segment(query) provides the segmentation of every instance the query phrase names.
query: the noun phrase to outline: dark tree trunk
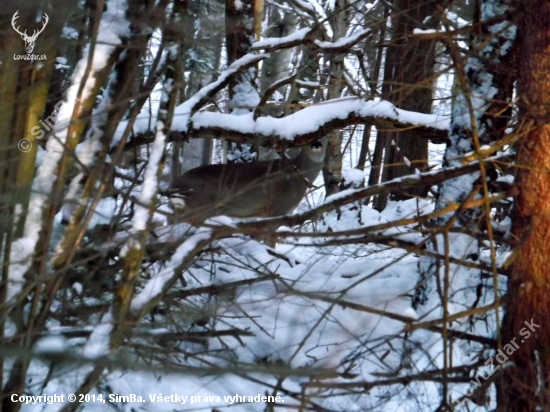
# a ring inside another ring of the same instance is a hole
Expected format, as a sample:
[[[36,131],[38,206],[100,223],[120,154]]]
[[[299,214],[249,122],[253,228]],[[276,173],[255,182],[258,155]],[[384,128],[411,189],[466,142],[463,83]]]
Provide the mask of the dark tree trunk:
[[[384,82],[387,86],[383,97],[402,109],[423,113],[431,113],[433,92],[435,83],[434,72],[436,41],[410,37],[414,29],[425,26],[425,28],[437,28],[439,21],[437,9],[440,0],[429,0],[420,2],[412,0],[394,0],[395,8],[392,14],[392,27],[393,31],[392,45],[387,52]],[[428,165],[428,140],[423,138],[420,131],[413,129],[397,133],[391,132],[382,132],[382,138],[378,140],[384,147],[385,153],[382,180],[385,181],[413,173],[417,170],[425,170]],[[407,191],[393,194],[396,199],[406,199],[416,195],[426,196],[428,188],[418,187]],[[378,198],[376,202],[376,208],[381,211],[385,206],[385,195],[384,199]]]

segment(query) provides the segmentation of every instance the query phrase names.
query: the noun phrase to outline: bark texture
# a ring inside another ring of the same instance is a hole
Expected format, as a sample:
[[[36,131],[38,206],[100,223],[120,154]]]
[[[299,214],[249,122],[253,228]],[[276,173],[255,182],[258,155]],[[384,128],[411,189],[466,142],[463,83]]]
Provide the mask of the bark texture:
[[[550,184],[550,2],[544,0],[524,1],[521,10],[522,14],[518,34],[518,45],[520,49],[518,91],[521,101],[524,119],[534,121],[534,129],[520,142],[517,155],[518,170],[516,183],[519,193],[516,204],[514,223],[514,232],[518,240],[515,260],[509,285],[509,295],[508,310],[504,325],[503,344],[515,338],[520,346],[511,359],[515,366],[505,370],[499,393],[499,410],[510,412],[546,410],[550,407],[550,325],[548,321],[550,315]],[[538,325],[527,339],[521,331],[527,327],[525,321]]]
[[[435,84],[434,72],[436,41],[409,37],[417,27],[437,28],[439,20],[436,7],[441,0],[430,0],[418,2],[413,0],[396,0],[391,19],[393,32],[392,45],[387,51],[384,75],[383,97],[401,108],[422,113],[431,113],[432,99]],[[417,170],[425,170],[428,165],[428,140],[421,138],[421,131],[413,129],[400,132],[381,131],[377,140],[378,152],[385,151],[382,182],[413,173]],[[426,195],[428,188],[419,187],[393,194],[398,199],[407,199],[414,195]],[[386,203],[386,196],[375,201],[376,210],[384,210]]]
[[[421,1],[397,0],[397,7],[401,12],[395,18],[395,30],[397,35],[394,58],[395,71],[391,80],[392,85],[391,96],[397,106],[407,110],[423,113],[431,113],[432,99],[435,84],[434,73],[436,40],[424,40],[409,38],[415,28],[421,23],[426,22],[426,28],[436,28],[439,23],[436,10],[439,0]],[[423,170],[428,166],[427,157],[428,141],[420,137],[418,130],[413,129],[396,133],[396,143],[400,150],[401,157],[394,146],[390,146],[391,157],[388,172],[388,180],[412,173],[416,169]],[[406,157],[412,163],[407,165],[402,156]],[[396,195],[406,198],[408,194]]]

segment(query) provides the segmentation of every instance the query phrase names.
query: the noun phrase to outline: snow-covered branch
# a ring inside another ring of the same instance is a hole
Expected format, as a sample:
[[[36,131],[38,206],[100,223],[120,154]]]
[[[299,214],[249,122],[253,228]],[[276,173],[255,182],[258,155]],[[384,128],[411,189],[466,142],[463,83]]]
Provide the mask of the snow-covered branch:
[[[314,28],[305,28],[296,31],[287,36],[279,38],[269,38],[253,43],[252,50],[264,50],[269,52],[273,51],[302,45],[317,51],[325,53],[344,53],[350,50],[352,47],[365,38],[371,33],[371,29],[363,29],[353,34],[334,42],[315,40],[311,39],[312,34],[316,33]]]
[[[261,117],[254,119],[253,113],[237,117],[231,114],[204,112],[199,112],[189,118],[189,106],[185,103],[176,109],[172,130],[168,137],[170,142],[184,138],[223,138],[236,143],[245,143],[253,140],[263,145],[277,148],[301,146],[324,136],[330,131],[356,124],[374,124],[377,128],[396,130],[414,128],[422,128],[425,137],[436,143],[446,142],[448,134],[449,118],[442,116],[425,114],[403,110],[386,101],[380,100],[369,100],[352,97],[333,100],[311,106],[283,118]],[[129,147],[152,143],[152,132],[138,127],[133,129],[136,135]]]

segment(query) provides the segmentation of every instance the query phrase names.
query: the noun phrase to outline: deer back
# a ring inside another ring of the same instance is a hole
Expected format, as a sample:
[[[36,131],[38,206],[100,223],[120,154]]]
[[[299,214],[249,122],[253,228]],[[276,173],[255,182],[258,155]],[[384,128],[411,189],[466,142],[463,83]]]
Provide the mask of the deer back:
[[[280,159],[268,161],[257,161],[249,163],[218,164],[201,166],[187,171],[172,184],[171,201],[177,214],[184,220],[193,223],[199,223],[212,216],[223,215],[240,218],[251,217],[265,217],[286,214],[293,210],[299,203],[322,168],[326,146],[326,138],[302,147],[300,152],[294,159]]]

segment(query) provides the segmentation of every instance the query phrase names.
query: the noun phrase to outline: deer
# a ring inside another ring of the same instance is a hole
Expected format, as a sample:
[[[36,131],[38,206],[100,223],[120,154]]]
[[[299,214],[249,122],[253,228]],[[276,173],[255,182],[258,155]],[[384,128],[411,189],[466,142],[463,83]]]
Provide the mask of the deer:
[[[18,25],[16,28],[16,22],[19,16],[19,11],[17,10],[13,16],[11,21],[13,29],[19,34],[20,34],[25,43],[25,47],[28,54],[32,53],[37,39],[38,35],[42,33],[49,21],[48,15],[44,12],[44,16],[41,30],[34,30],[31,36],[27,35],[27,29],[23,32],[20,31]]]
[[[195,226],[214,216],[223,215],[236,218],[269,217],[287,214],[297,207],[307,191],[312,185],[322,168],[324,161],[327,144],[326,137],[301,147],[298,155],[292,158],[288,158],[240,163],[204,165],[187,171],[173,182],[168,192],[174,214],[171,221],[184,221]]]

